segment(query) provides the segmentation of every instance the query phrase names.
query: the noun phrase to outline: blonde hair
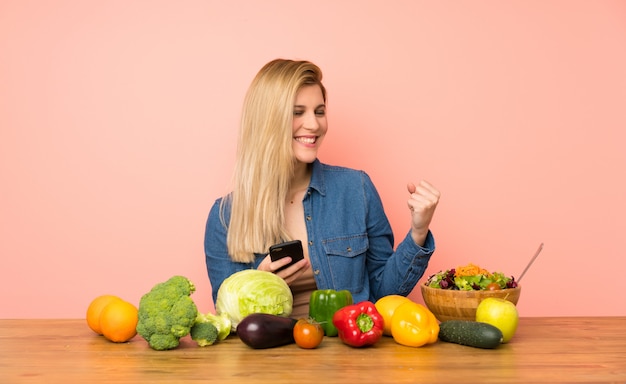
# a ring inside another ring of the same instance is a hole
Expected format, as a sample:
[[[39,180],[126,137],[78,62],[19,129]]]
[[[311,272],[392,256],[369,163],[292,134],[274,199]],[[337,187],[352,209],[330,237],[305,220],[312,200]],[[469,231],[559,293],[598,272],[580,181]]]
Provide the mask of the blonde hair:
[[[231,260],[238,262],[253,262],[255,253],[266,253],[271,245],[290,238],[284,227],[284,205],[289,189],[295,162],[292,146],[292,131],[294,102],[298,91],[305,85],[319,85],[326,101],[326,91],[321,82],[322,74],[321,70],[311,62],[276,59],[266,64],[258,73],[251,83],[244,101],[239,134],[232,193],[222,200],[222,211],[227,202],[231,202],[231,216],[228,224],[227,247]]]

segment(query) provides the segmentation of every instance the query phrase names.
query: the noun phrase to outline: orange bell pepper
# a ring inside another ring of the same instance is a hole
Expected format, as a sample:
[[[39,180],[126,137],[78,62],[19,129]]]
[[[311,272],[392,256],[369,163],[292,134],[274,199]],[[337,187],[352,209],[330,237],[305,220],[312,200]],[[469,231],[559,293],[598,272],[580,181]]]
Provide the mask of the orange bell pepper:
[[[399,305],[395,310],[392,316],[391,333],[394,340],[399,344],[412,347],[418,347],[437,342],[439,331],[439,324],[433,313],[424,306],[418,303],[412,301],[408,301]]]

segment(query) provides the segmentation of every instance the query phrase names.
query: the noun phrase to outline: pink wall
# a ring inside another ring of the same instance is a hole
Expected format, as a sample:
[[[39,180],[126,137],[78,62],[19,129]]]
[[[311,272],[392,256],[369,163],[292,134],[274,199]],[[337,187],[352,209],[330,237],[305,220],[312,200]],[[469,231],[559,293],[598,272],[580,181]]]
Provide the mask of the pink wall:
[[[541,241],[546,248],[524,278],[519,310],[523,316],[626,315],[621,293],[626,262],[621,232],[626,228],[624,167],[626,163],[626,4],[622,1],[319,1],[304,5],[284,0],[236,2],[214,1],[43,1],[5,0],[0,3],[0,251],[1,318],[82,317],[91,298],[104,293],[114,293],[136,303],[152,285],[177,273],[190,277],[199,288],[194,297],[202,312],[213,309],[202,246],[205,217],[214,199],[228,190],[241,102],[249,82],[262,64],[276,57],[311,59],[323,68],[330,93],[329,110],[330,129],[321,160],[367,170],[377,184],[398,238],[408,229],[405,183],[426,177],[444,192],[433,227],[439,245],[427,274],[469,262],[518,276]],[[417,289],[411,297],[421,300]]]

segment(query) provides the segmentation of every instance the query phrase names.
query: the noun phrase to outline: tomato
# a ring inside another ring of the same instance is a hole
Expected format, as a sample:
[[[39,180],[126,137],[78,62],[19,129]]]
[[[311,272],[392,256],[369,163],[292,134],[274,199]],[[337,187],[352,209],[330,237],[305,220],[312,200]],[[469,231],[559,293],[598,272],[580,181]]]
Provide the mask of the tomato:
[[[495,282],[488,284],[485,289],[488,290],[492,291],[496,290],[500,290],[501,288],[499,284]]]
[[[299,319],[295,324],[293,332],[295,342],[299,347],[307,349],[313,349],[320,345],[324,336],[324,331],[320,324],[310,319]]]

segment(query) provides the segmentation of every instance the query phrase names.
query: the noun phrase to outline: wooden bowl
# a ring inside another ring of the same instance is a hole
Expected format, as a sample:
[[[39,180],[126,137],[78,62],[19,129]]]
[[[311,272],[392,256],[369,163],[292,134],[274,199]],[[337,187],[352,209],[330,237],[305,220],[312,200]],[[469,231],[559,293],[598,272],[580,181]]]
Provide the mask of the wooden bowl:
[[[452,290],[432,288],[422,283],[421,288],[423,298],[426,305],[439,321],[456,320],[468,320],[475,321],[477,307],[482,300],[489,297],[503,298],[515,304],[518,302],[521,291],[521,287],[493,291],[483,290],[474,290],[470,291],[458,290]]]

